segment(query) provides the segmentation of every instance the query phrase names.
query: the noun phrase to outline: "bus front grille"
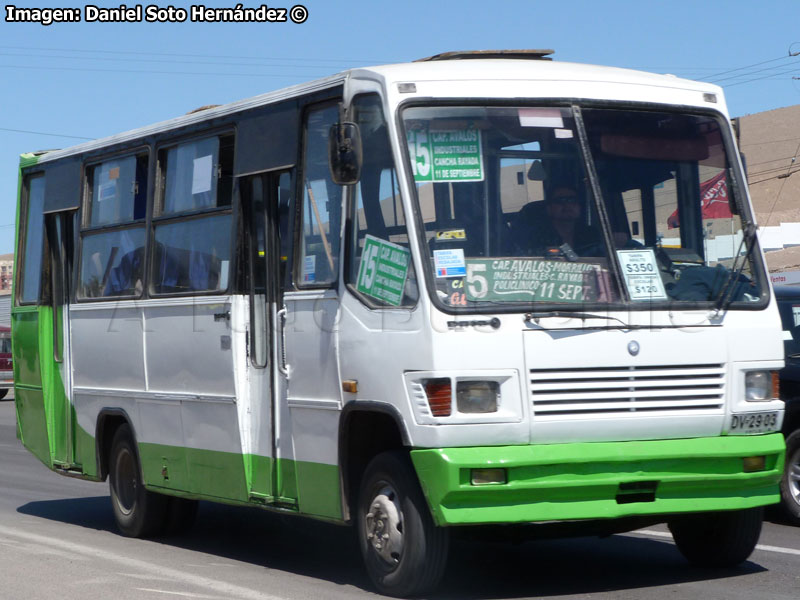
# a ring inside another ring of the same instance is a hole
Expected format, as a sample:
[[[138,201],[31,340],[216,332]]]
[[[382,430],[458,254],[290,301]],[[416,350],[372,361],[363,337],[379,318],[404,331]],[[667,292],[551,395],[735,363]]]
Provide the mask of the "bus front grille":
[[[655,366],[631,366],[555,369],[530,369],[531,393],[534,415],[541,416],[647,413],[671,411],[693,412],[721,410],[724,402],[725,369],[723,364],[705,364],[701,365]]]

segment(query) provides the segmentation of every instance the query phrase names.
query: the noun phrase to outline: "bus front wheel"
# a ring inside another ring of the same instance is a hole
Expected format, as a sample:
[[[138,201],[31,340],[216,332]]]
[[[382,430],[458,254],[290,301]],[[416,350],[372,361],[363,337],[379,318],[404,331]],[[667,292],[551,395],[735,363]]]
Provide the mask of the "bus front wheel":
[[[796,430],[786,438],[786,458],[783,476],[780,483],[781,497],[781,504],[786,517],[795,525],[800,525],[800,430]]]
[[[710,513],[701,513],[677,517],[668,524],[678,549],[692,565],[704,567],[733,567],[745,561],[754,550],[760,536],[763,518],[763,509],[760,507],[744,510]]]
[[[406,453],[392,451],[379,454],[367,466],[361,485],[357,515],[359,543],[368,574],[379,591],[384,594],[399,597],[419,595],[433,589],[443,574],[449,546],[449,531],[435,526],[421,491],[414,470]]]
[[[167,497],[146,490],[141,479],[141,468],[135,443],[130,427],[124,423],[116,430],[112,443],[109,461],[109,482],[112,507],[116,523],[122,534],[129,537],[146,537],[160,533],[165,523],[167,504]]]

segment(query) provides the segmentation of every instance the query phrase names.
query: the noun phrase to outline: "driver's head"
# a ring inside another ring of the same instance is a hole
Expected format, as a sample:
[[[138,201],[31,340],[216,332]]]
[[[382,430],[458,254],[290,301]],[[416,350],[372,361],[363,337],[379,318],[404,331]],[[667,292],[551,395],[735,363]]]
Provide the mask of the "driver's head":
[[[581,214],[581,198],[577,191],[572,186],[560,186],[553,189],[546,199],[546,206],[548,215],[552,220],[561,221],[573,221],[578,219]]]

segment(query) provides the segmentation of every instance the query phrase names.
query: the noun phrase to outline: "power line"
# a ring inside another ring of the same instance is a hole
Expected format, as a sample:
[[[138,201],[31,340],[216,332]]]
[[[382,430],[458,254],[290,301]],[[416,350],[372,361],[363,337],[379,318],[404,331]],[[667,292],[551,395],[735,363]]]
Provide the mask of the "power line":
[[[794,174],[800,172],[800,168],[798,168],[785,173],[780,175],[776,175],[755,181],[749,181],[748,177],[748,184],[752,186],[769,181],[780,179],[785,179]]]
[[[97,138],[68,135],[51,133],[35,131],[23,130],[7,128],[0,127],[0,131],[6,131],[10,132],[31,134],[65,138],[79,139],[86,140],[93,140]]]
[[[30,59],[42,58],[52,61],[53,59],[62,60],[92,61],[150,63],[154,63],[186,65],[213,65],[222,66],[255,67],[287,68],[294,69],[330,69],[325,65],[279,64],[273,63],[260,64],[254,63],[228,62],[215,62],[187,60],[170,60],[151,58],[132,58],[110,57],[80,56],[48,55],[33,55],[20,53],[6,52],[0,52],[0,56],[23,57]]]
[[[66,71],[96,72],[117,73],[124,73],[178,75],[213,76],[265,77],[273,78],[290,78],[293,76],[287,74],[259,73],[208,72],[161,71],[149,70],[106,69],[71,67],[59,67],[25,66],[0,64],[0,68],[10,69],[33,70]],[[308,75],[309,77],[324,76],[329,74],[323,75]]]
[[[371,61],[363,59],[303,58],[279,57],[251,56],[221,55],[177,53],[111,50],[99,49],[54,48],[42,47],[6,46],[0,46],[0,49],[21,50],[50,51],[64,51],[88,53],[119,54],[125,55],[152,56],[166,56],[196,58],[216,58],[250,60],[273,60],[302,61],[313,60],[323,62],[336,62],[341,63],[346,62],[364,64],[369,63],[392,62],[390,61]]]
[[[799,143],[794,154],[792,161],[789,166],[785,175],[779,175],[774,177],[783,179],[783,180],[774,200],[772,206],[764,224],[768,224],[783,190],[788,178],[793,172],[791,169],[797,157],[798,153],[800,153],[800,143]],[[757,183],[762,183],[767,180],[762,180]]]
[[[793,65],[787,69],[785,65],[776,66],[764,69],[761,69],[727,77],[710,80],[709,82],[718,84],[720,82],[738,79],[765,72],[777,69],[786,69],[786,70],[776,73],[772,73],[766,77],[781,75],[795,70],[798,66]]]
[[[778,58],[771,59],[757,63],[724,71],[714,74],[713,74],[701,79],[715,78],[719,76],[738,71],[748,69],[770,63],[779,61],[798,56],[799,52],[791,53],[793,52],[788,52],[787,56],[783,56]]]
[[[776,77],[780,75],[787,75],[798,70],[799,67],[795,66],[785,71],[780,73],[769,74],[765,76],[748,79],[744,81],[740,81],[732,83],[726,85],[727,88],[752,82]]]
[[[791,138],[786,138],[777,140],[773,140],[761,142],[751,142],[747,144],[742,144],[741,147],[744,147],[756,145],[768,144],[784,142],[795,141],[800,140],[800,137],[795,137]]]

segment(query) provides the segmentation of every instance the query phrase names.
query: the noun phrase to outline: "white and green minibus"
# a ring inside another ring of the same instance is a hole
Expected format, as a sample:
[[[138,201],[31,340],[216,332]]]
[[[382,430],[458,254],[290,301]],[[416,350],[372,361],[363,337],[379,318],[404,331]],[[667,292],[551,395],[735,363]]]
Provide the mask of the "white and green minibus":
[[[666,521],[681,552],[696,565],[734,565],[746,559],[758,542],[763,506],[777,502],[784,450],[776,374],[783,364],[781,329],[741,165],[721,88],[668,76],[551,61],[547,51],[443,54],[413,63],[359,69],[62,150],[21,155],[12,330],[18,435],[45,465],[65,475],[110,482],[112,510],[123,535],[140,537],[180,531],[192,523],[199,499],[253,506],[355,526],[369,577],[381,593],[404,597],[430,591],[444,570],[451,534],[462,527],[523,526],[532,536],[557,524],[567,531],[612,533]]]

